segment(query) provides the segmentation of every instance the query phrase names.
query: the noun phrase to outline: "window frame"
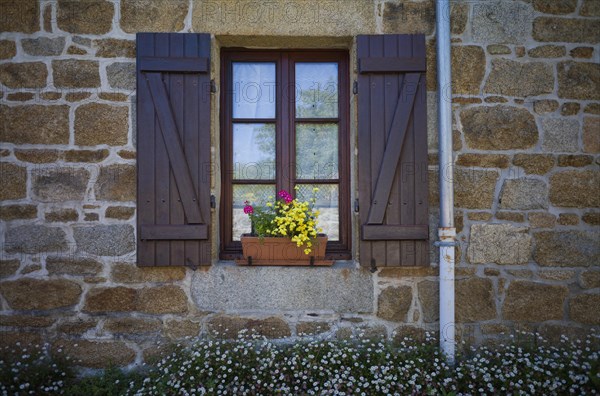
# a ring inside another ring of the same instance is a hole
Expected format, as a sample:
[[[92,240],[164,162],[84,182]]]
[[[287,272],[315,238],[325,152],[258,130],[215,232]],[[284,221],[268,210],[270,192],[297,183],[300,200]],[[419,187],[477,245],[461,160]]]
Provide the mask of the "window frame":
[[[335,184],[339,186],[338,200],[339,216],[339,241],[328,241],[326,255],[327,259],[347,260],[352,258],[350,186],[351,182],[350,163],[350,97],[349,52],[345,50],[306,50],[300,49],[286,50],[260,50],[233,48],[222,48],[221,53],[221,76],[220,115],[221,199],[219,217],[220,223],[220,259],[229,260],[240,258],[242,254],[241,242],[232,240],[232,223],[233,171],[231,167],[233,158],[233,143],[232,72],[232,62],[275,62],[276,77],[275,94],[276,102],[275,119],[261,119],[262,122],[275,124],[276,134],[276,174],[275,178],[276,190],[285,189],[292,192],[294,183],[303,184],[313,183],[321,185],[321,179],[295,179],[295,166],[291,160],[295,155],[295,124],[305,122],[332,122],[332,118],[315,119],[311,118],[296,118],[295,114],[296,102],[293,90],[295,79],[295,62],[338,62],[338,116],[335,121],[338,126],[338,178]],[[257,180],[251,184],[273,184],[273,182]],[[281,169],[289,169],[284,175]]]

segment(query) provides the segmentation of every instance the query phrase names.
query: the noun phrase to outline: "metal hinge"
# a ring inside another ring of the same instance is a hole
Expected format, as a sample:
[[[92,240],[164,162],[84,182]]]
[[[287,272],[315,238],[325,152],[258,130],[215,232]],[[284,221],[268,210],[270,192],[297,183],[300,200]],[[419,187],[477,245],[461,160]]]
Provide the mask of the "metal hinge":
[[[355,199],[354,206],[354,212],[357,213],[359,212],[359,199],[357,199],[359,198]]]
[[[216,208],[216,200],[214,195],[211,195],[210,198],[210,206],[212,209]]]
[[[212,93],[216,93],[217,91],[217,86],[214,79],[211,79],[210,84],[210,92]]]
[[[354,81],[353,86],[353,94],[358,94],[358,82],[356,81]]]

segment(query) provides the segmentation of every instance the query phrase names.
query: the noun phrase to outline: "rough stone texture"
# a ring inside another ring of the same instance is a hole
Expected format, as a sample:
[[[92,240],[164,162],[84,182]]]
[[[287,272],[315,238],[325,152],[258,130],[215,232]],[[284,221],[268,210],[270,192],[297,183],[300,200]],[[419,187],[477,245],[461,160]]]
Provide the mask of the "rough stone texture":
[[[54,353],[67,357],[76,364],[81,366],[95,368],[107,368],[111,366],[124,366],[134,362],[136,354],[135,351],[128,346],[124,342],[116,341],[106,342],[98,341],[78,340],[74,341],[70,340],[56,340],[53,345],[53,349]],[[61,349],[62,353],[57,352]]]
[[[558,95],[562,98],[588,100],[600,100],[600,64],[596,63],[584,62],[564,61],[557,64],[558,78]]]
[[[63,167],[59,168],[44,168],[32,170],[32,190],[35,197],[42,202],[52,202],[81,201],[84,199],[89,179],[89,173],[86,169],[80,168]]]
[[[14,41],[8,40],[0,40],[0,59],[4,60],[5,59],[9,59],[15,56],[16,54],[16,45]]]
[[[9,220],[22,219],[31,219],[37,217],[37,205],[7,205],[5,206],[0,206],[0,219],[5,221]]]
[[[577,0],[533,0],[533,6],[535,10],[545,13],[550,14],[568,14],[574,12],[577,6]]]
[[[0,326],[27,327],[31,327],[42,328],[51,326],[55,321],[56,319],[50,317],[38,316],[14,315],[0,315]]]
[[[102,264],[95,260],[86,258],[74,258],[70,256],[64,257],[59,256],[55,257],[48,257],[46,260],[46,268],[50,276],[51,275],[62,275],[89,276],[98,275],[102,270]]]
[[[104,92],[100,92],[98,95],[99,98],[103,100],[119,102],[125,102],[129,100],[130,96],[126,94],[118,93]]]
[[[88,53],[88,51],[77,46],[73,46],[72,44],[67,50],[67,54],[72,55],[87,55]]]
[[[474,3],[472,9],[472,26],[471,33],[473,41],[482,43],[513,44],[517,44],[524,43],[531,34],[533,15],[533,11],[530,5],[517,2],[495,1],[481,3]]]
[[[134,165],[112,165],[101,168],[95,187],[95,191],[96,199],[111,201],[135,201],[136,193],[136,169]]]
[[[399,326],[393,331],[392,336],[395,343],[399,343],[405,340],[412,340],[420,342],[424,342],[426,339],[426,330],[422,328],[414,326],[406,325]]]
[[[600,212],[587,212],[582,216],[582,220],[586,223],[593,225],[600,225]]]
[[[476,166],[474,167],[498,168],[506,168],[510,165],[509,157],[505,155],[495,154],[476,154],[466,153],[464,154],[459,154],[456,161],[456,165],[468,167]]]
[[[22,278],[22,279],[0,283],[0,292],[12,309],[17,310],[45,310],[68,307],[72,306],[78,303],[82,292],[81,286],[74,282],[63,279],[43,280],[28,278]]]
[[[135,90],[136,79],[135,74],[135,63],[131,62],[117,62],[107,66],[106,70],[109,84],[111,88],[116,89],[123,89],[132,92]]]
[[[99,219],[99,214],[97,213],[84,213],[84,221],[98,221]]]
[[[412,303],[412,288],[409,286],[401,286],[399,287],[387,287],[380,292],[378,299],[378,303],[377,316],[390,321],[404,321]]]
[[[88,99],[91,95],[91,93],[87,92],[70,92],[65,95],[65,100],[66,100],[70,102],[75,102],[82,101]]]
[[[479,94],[480,87],[485,73],[485,54],[483,48],[476,46],[452,46],[451,57],[452,71],[452,88],[453,94]]]
[[[72,335],[80,335],[91,329],[96,327],[97,323],[95,320],[84,319],[80,318],[76,318],[73,320],[68,320],[61,323],[57,326],[57,331],[61,333]]]
[[[296,327],[296,331],[297,335],[313,335],[322,333],[330,331],[331,325],[326,322],[299,322]]]
[[[513,164],[517,166],[522,167],[526,174],[536,174],[541,175],[545,174],[554,167],[555,161],[554,157],[552,155],[540,154],[516,154],[513,158]]]
[[[488,53],[492,55],[497,55],[510,54],[512,53],[511,48],[505,45],[493,44],[492,45],[488,45],[487,48]]]
[[[36,0],[23,0],[18,2],[12,1],[6,1],[2,3],[2,18],[0,18],[0,32],[15,32],[32,33],[40,30],[40,11],[39,2]]]
[[[59,152],[55,150],[31,149],[16,149],[14,152],[16,158],[21,161],[35,163],[49,163],[56,162],[59,158]]]
[[[16,93],[11,93],[7,94],[7,100],[10,101],[27,102],[25,101],[33,100],[35,96],[33,93],[23,92],[18,92]]]
[[[17,343],[21,343],[21,345],[42,345],[44,341],[41,334],[38,332],[28,332],[20,330],[19,332],[5,331],[2,332],[2,337],[0,337],[0,347],[7,347],[5,346],[14,347]]]
[[[14,275],[19,268],[20,264],[19,260],[15,259],[10,259],[12,260],[0,260],[0,278],[6,278],[10,276]]]
[[[162,323],[157,319],[150,319],[127,317],[122,318],[108,318],[104,324],[104,330],[116,334],[144,334],[157,332],[162,328]]]
[[[496,311],[495,296],[491,279],[473,277],[468,279],[460,279],[456,281],[456,320],[459,322],[475,322],[488,320],[496,318]]]
[[[41,88],[45,87],[48,74],[47,68],[45,64],[41,62],[26,62],[24,63],[6,63],[0,64],[0,83],[9,88],[17,89],[26,88]]]
[[[593,163],[594,157],[590,155],[560,155],[558,158],[558,166],[563,167],[583,167],[589,165]]]
[[[131,40],[111,39],[103,39],[101,40],[94,40],[93,46],[97,48],[96,55],[97,57],[116,58],[116,57],[135,58],[136,54],[135,41]]]
[[[427,35],[432,33],[435,21],[435,11],[433,1],[425,1],[421,2],[385,3],[383,14],[384,31],[397,33],[408,34],[423,33]]]
[[[534,259],[540,266],[571,267],[587,267],[591,265],[597,265],[600,261],[600,251],[599,247],[600,239],[600,235],[596,232],[590,232],[570,230],[568,231],[543,231],[534,234],[535,242]]]
[[[583,2],[582,6],[580,10],[580,15],[585,16],[596,16],[596,17],[600,16],[600,4],[595,0],[583,0]]]
[[[543,279],[549,280],[562,281],[571,279],[575,276],[575,271],[569,270],[541,270],[538,272],[538,276]]]
[[[0,185],[0,200],[8,200],[25,198],[26,196],[27,171],[25,167],[22,167],[15,164],[4,162],[0,162],[0,175],[2,179],[2,183]]]
[[[289,327],[285,321],[276,317],[270,317],[263,319],[253,319],[223,315],[219,315],[210,319],[207,324],[207,329],[209,333],[220,338],[229,339],[237,338],[241,330],[247,330],[246,335],[256,335],[265,336],[268,338],[282,338],[289,337],[291,334]]]
[[[554,88],[554,73],[551,65],[541,62],[521,62],[504,59],[492,59],[492,68],[484,88],[485,93],[522,97],[535,96],[552,92]]]
[[[544,134],[544,137],[542,147],[544,151],[553,152],[573,152],[578,150],[578,138],[580,126],[577,120],[554,118],[544,118],[541,122]]]
[[[572,49],[569,53],[571,57],[576,58],[590,59],[593,55],[594,49],[593,47],[578,47],[573,49]]]
[[[589,153],[600,153],[600,118],[596,117],[585,117],[584,120],[583,133],[582,137],[583,145],[583,151]]]
[[[243,267],[219,265],[210,267],[207,271],[194,271],[192,279],[191,291],[193,299],[200,310],[215,311],[240,310],[294,310],[331,310],[338,313],[355,312],[373,312],[373,283],[370,272],[362,269],[314,268],[309,271],[300,267]],[[269,293],[262,292],[269,289]]]
[[[96,61],[69,59],[62,60],[56,60],[52,61],[54,84],[57,88],[94,88],[100,86],[99,63]]]
[[[42,225],[23,225],[10,228],[6,231],[5,238],[5,251],[9,253],[37,253],[45,251],[52,252],[62,251],[67,248],[67,244],[65,232],[61,229],[56,227],[49,227]]]
[[[34,39],[25,39],[21,40],[21,44],[25,53],[34,56],[58,56],[63,52],[65,44],[65,38],[63,37],[50,38],[44,37],[39,37]]]
[[[563,225],[575,225],[579,224],[579,217],[577,214],[565,213],[561,213],[559,216],[558,220],[558,224]]]
[[[499,105],[491,107],[476,107],[467,109],[461,112],[461,119],[463,126],[465,139],[469,147],[475,149],[496,150],[524,149],[535,145],[538,139],[538,131],[533,116],[525,109],[507,106]]]
[[[539,322],[549,320],[559,320],[563,319],[563,304],[568,292],[567,287],[563,286],[548,285],[529,281],[513,281],[509,286],[502,310],[503,319],[530,322]]]
[[[454,175],[454,185],[455,189],[454,194],[455,202],[455,206],[463,208],[474,209],[486,209],[491,208],[494,197],[495,186],[499,176],[497,171],[480,170],[465,168],[460,168],[456,167]],[[477,194],[473,194],[473,191],[477,191]]]
[[[538,41],[543,42],[557,42],[580,43],[598,43],[600,40],[600,21],[596,19],[566,18],[548,17],[537,17],[533,23],[533,38]]]
[[[85,304],[83,311],[95,313],[106,312],[130,312],[136,310],[137,297],[137,293],[136,289],[123,287],[98,287],[90,290],[87,294]]]
[[[127,137],[129,121],[128,108],[123,106],[116,106],[94,103],[79,106],[75,112],[75,144],[87,146],[102,144],[115,145],[123,145],[127,144]]]
[[[538,100],[534,101],[534,112],[538,114],[550,113],[555,111],[559,108],[559,104],[556,100],[542,99],[543,100]]]
[[[78,250],[92,254],[107,256],[120,256],[135,250],[135,245],[134,230],[132,225],[105,225],[83,226],[77,226],[73,228],[73,233],[77,246]]]
[[[524,214],[520,212],[512,212],[498,211],[500,212],[496,212],[496,219],[505,221],[520,222],[524,222],[525,218]]]
[[[158,287],[141,289],[139,292],[138,303],[138,310],[147,313],[154,314],[177,313],[184,313],[188,311],[188,300],[186,295],[180,287],[172,285],[168,285]]]
[[[451,12],[450,16],[451,26],[451,34],[456,35],[462,34],[465,30],[468,20],[469,8],[469,4],[455,3],[451,3]]]
[[[106,209],[105,216],[106,218],[110,218],[124,220],[128,220],[134,215],[135,211],[135,207],[112,206]]]
[[[507,224],[475,224],[471,226],[470,242],[467,251],[467,257],[470,263],[479,264],[493,263],[505,265],[526,264],[531,256],[531,247],[532,237],[527,233],[529,229],[522,227],[517,227]]]
[[[548,188],[545,182],[539,179],[525,178],[519,179],[505,179],[500,196],[500,208],[505,209],[518,209],[522,210],[539,209],[544,209],[548,207]]]
[[[571,170],[553,174],[550,178],[550,192],[549,194],[551,203],[556,206],[567,207],[600,207],[600,171],[590,170]]]
[[[47,91],[49,92],[44,92],[40,93],[40,98],[44,100],[53,101],[60,99],[62,97],[62,93],[61,92],[57,92]]]
[[[550,213],[540,212],[534,212],[528,214],[528,219],[532,228],[553,228],[556,223],[556,216]]]
[[[152,267],[142,268],[138,267],[133,264],[123,263],[117,263],[112,267],[111,276],[113,281],[119,283],[144,283],[167,282],[171,282],[184,279],[187,270],[183,267]]]
[[[45,220],[49,222],[68,222],[77,221],[79,216],[77,210],[73,209],[67,209],[59,209],[49,212],[45,213]]]
[[[590,294],[582,294],[570,299],[569,306],[569,315],[571,319],[581,323],[592,325],[600,325],[600,310],[597,309],[600,305],[600,294],[596,293]]]
[[[196,337],[200,334],[201,327],[200,323],[185,319],[181,320],[175,319],[170,319],[165,322],[163,331],[166,336],[171,339],[181,339],[189,337],[191,338]]]
[[[581,274],[581,287],[588,289],[596,288],[600,288],[600,271],[586,271]]]
[[[439,321],[439,281],[427,281],[429,280],[418,283],[418,297],[421,307],[422,316],[423,321],[429,323]]]
[[[568,116],[577,115],[581,107],[582,106],[578,103],[574,102],[567,102],[569,103],[564,103],[561,107],[561,115],[566,116]]]
[[[123,0],[121,3],[120,15],[121,14],[120,24],[122,29],[126,32],[131,33],[135,33],[139,31],[172,32],[181,31],[184,26],[184,19],[188,11],[188,2],[184,0]]]
[[[492,218],[492,214],[487,212],[472,212],[467,214],[467,216],[469,220],[478,221],[488,221]]]
[[[545,46],[540,46],[529,50],[528,53],[529,56],[535,58],[558,58],[566,56],[566,49],[564,46],[550,45],[543,45]]]
[[[112,22],[114,11],[114,7],[112,3],[104,0],[84,1],[64,0],[59,0],[57,10],[57,22],[60,29],[71,33],[84,34],[92,34],[99,35],[108,33],[112,27]]]
[[[102,161],[108,157],[109,152],[106,148],[101,150],[69,150],[64,153],[66,163],[67,162],[91,162],[93,163]]]
[[[359,328],[358,334],[358,338],[362,339],[369,340],[379,341],[387,339],[387,328],[382,325],[375,325],[373,326],[366,326]]]

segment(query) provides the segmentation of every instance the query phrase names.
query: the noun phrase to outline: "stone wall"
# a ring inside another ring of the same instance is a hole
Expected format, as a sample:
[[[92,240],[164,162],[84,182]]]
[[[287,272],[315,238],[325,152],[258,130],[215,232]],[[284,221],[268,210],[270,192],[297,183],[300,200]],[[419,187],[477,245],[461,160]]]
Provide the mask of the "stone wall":
[[[431,234],[435,235],[438,199],[437,170],[435,38],[433,1],[364,0],[328,1],[278,0],[274,1],[116,0],[17,0],[1,2],[0,35],[0,162],[1,182],[0,343],[45,340],[90,367],[138,363],[156,354],[168,342],[188,336],[215,334],[228,337],[244,327],[273,338],[294,338],[303,333],[344,338],[361,333],[371,337],[422,336],[424,330],[438,330],[438,275],[434,247],[432,268],[386,268],[372,274],[353,263],[342,263],[318,276],[305,268],[285,270],[240,268],[220,263],[195,273],[187,268],[139,268],[135,266],[135,33],[139,31],[213,32],[215,48],[237,45],[257,47],[310,46],[354,49],[353,36],[362,33],[426,33],[428,42],[428,74]],[[553,337],[561,333],[578,335],[600,325],[600,170],[600,3],[596,0],[517,0],[513,1],[459,1],[452,3],[452,38],[456,221],[460,244],[457,253],[457,321],[461,338],[481,342],[518,329],[536,329]],[[214,98],[213,124],[218,137],[218,93]],[[218,56],[213,57],[213,75],[218,79]],[[219,195],[218,176],[213,179],[214,192]],[[321,280],[324,292],[313,286]]]

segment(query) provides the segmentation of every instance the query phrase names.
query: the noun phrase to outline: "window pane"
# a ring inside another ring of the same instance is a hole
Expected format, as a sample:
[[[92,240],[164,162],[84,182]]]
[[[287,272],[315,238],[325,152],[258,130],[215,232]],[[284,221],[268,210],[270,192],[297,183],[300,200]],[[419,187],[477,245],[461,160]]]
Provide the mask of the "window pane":
[[[275,94],[276,72],[275,63],[259,62],[233,62],[233,118],[275,118],[276,105]]]
[[[296,63],[295,67],[296,77],[295,85],[296,87],[296,118],[336,118],[338,115],[338,67],[337,63]]]
[[[296,195],[298,199],[309,201],[312,197],[314,187],[320,189],[316,194],[316,202],[315,206],[320,212],[318,219],[318,225],[328,237],[329,241],[339,241],[339,189],[337,184],[316,184],[312,185],[300,184]]]
[[[311,124],[303,123],[296,125],[296,177],[300,179],[336,179],[339,177],[338,170],[338,128],[337,124]]]
[[[241,234],[246,233],[250,233],[251,229],[251,225],[248,215],[243,212],[244,204],[245,201],[249,201],[252,206],[264,206],[269,199],[269,197],[275,197],[275,185],[233,185],[233,196],[232,239],[239,242]]]
[[[275,128],[274,124],[233,124],[233,161],[234,179],[250,179],[271,180],[275,180]]]

